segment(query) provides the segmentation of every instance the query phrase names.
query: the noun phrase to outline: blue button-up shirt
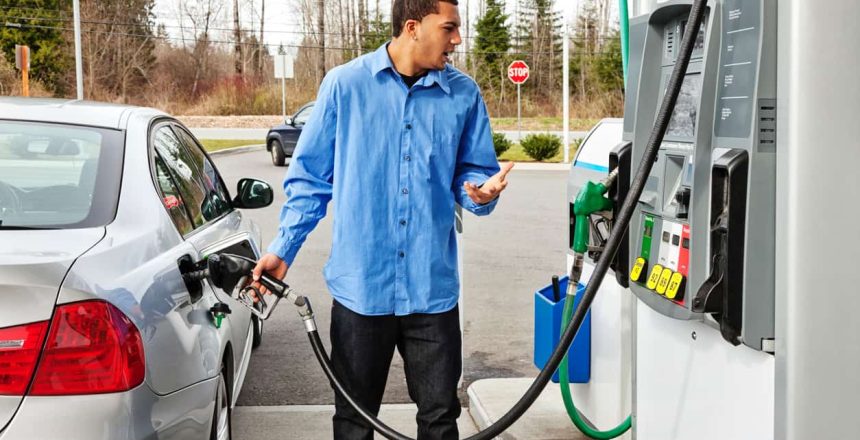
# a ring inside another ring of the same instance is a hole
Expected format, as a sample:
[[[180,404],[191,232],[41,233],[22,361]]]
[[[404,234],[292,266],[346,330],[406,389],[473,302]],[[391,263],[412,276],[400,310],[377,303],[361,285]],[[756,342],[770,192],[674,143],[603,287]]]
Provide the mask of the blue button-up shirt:
[[[499,171],[493,144],[487,111],[476,83],[452,66],[430,72],[409,89],[394,68],[385,46],[330,71],[322,82],[316,103],[299,139],[284,182],[287,200],[281,212],[280,229],[269,250],[291,265],[306,237],[326,212],[329,199],[334,201],[333,244],[323,275],[334,298],[348,308],[363,315],[402,315],[414,313],[439,313],[452,309],[458,301],[459,283],[454,220],[455,203],[479,216],[491,213],[497,201],[477,206],[462,189],[465,181],[479,185]]]

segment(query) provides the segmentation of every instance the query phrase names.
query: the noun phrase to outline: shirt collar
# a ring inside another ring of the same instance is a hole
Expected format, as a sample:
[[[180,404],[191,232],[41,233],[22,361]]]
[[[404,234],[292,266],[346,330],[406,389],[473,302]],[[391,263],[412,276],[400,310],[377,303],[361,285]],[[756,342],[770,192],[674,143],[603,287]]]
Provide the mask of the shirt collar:
[[[371,74],[375,77],[381,72],[389,68],[392,73],[396,73],[394,67],[387,51],[388,41],[370,55],[369,63]],[[417,83],[427,87],[434,85],[432,83],[437,83],[446,94],[450,94],[450,89],[448,81],[447,65],[444,70],[430,70],[427,75]]]

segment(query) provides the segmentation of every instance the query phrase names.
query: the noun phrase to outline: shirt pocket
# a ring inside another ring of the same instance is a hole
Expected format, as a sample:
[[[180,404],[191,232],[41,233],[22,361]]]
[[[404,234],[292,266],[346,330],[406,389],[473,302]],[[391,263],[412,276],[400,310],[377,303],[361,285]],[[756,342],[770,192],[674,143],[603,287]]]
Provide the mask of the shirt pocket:
[[[435,171],[440,173],[440,177],[448,180],[452,177],[456,164],[462,127],[457,121],[454,115],[438,115],[445,112],[439,112],[433,117],[432,133],[429,160],[429,166]]]

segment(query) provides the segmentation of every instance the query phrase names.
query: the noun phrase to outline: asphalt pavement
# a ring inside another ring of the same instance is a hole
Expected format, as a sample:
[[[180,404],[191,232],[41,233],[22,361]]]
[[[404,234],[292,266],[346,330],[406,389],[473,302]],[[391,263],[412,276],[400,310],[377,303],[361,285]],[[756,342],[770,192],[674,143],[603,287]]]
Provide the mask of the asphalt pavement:
[[[463,242],[464,378],[460,396],[463,407],[470,405],[465,390],[474,381],[487,378],[534,377],[538,371],[532,364],[533,334],[533,292],[550,282],[552,274],[563,274],[567,239],[566,166],[557,165],[545,167],[522,165],[529,170],[514,169],[509,176],[509,185],[492,215],[481,218],[465,213]],[[329,405],[333,403],[333,393],[326,378],[317,364],[300,319],[290,307],[282,306],[266,321],[262,346],[255,350],[238,404],[242,406]],[[273,166],[266,151],[260,147],[213,156],[222,175],[233,192],[238,178],[253,177],[269,182],[275,191],[275,202],[267,208],[243,211],[261,227],[265,247],[277,231],[279,211],[285,199],[282,189],[282,180],[287,168]],[[308,237],[286,279],[289,284],[311,298],[322,338],[327,346],[331,301],[321,273],[331,246],[331,221],[332,209]],[[383,401],[388,404],[409,404],[402,361],[396,352]]]

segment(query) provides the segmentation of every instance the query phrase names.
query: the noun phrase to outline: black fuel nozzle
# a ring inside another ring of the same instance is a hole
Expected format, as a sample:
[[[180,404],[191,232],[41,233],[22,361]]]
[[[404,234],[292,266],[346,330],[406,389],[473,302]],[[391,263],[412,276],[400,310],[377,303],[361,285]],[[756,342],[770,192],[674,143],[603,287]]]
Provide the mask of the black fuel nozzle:
[[[213,284],[227,292],[231,292],[246,278],[251,276],[253,270],[256,265],[256,261],[247,257],[231,254],[212,254],[207,261],[207,270]],[[264,273],[259,280],[261,284],[278,297],[283,297],[288,287],[283,281],[274,278]]]

